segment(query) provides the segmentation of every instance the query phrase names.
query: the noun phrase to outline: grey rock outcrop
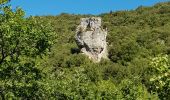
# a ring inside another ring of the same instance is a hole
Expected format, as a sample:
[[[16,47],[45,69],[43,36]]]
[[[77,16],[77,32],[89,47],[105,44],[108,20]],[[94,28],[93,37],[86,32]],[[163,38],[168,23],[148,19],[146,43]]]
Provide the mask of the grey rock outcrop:
[[[84,53],[86,55],[95,62],[99,62],[101,59],[102,58],[107,58],[107,43],[106,41],[107,31],[106,27],[105,29],[102,28],[101,23],[101,18],[99,17],[93,17],[89,18],[81,18],[81,22],[79,26],[77,27],[75,39],[76,39],[76,42],[78,46],[82,53]]]

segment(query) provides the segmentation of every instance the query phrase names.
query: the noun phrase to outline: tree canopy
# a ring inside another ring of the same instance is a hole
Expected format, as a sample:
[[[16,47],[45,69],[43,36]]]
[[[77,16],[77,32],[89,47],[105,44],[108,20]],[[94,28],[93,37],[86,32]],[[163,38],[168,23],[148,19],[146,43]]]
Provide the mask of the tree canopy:
[[[40,92],[38,95],[38,92],[40,88],[36,88],[41,85],[37,82],[42,79],[43,75],[43,74],[39,68],[37,68],[37,64],[36,62],[37,58],[42,56],[45,54],[47,54],[52,45],[54,41],[55,35],[53,30],[48,22],[41,21],[41,18],[36,18],[32,17],[28,18],[24,18],[24,12],[22,9],[18,8],[14,11],[12,10],[10,6],[3,6],[0,15],[0,95],[1,99],[7,99],[11,98],[16,99],[16,97],[22,97],[22,99],[37,97],[41,95]]]
[[[0,0],[0,4],[4,4],[12,0]]]
[[[24,12],[20,8],[13,10],[8,6],[4,6],[0,14],[0,99],[17,99],[64,100],[132,100],[169,100],[170,92],[170,70],[169,62],[170,54],[170,2],[163,3],[159,3],[151,7],[140,6],[136,10],[112,12],[99,15],[77,15],[64,13],[57,16],[40,16],[24,18]],[[108,28],[108,33],[107,40],[108,44],[109,60],[103,60],[99,63],[94,63],[84,55],[80,53],[74,39],[76,27],[80,22],[80,18],[87,17],[91,17],[94,16],[101,17],[104,25]]]

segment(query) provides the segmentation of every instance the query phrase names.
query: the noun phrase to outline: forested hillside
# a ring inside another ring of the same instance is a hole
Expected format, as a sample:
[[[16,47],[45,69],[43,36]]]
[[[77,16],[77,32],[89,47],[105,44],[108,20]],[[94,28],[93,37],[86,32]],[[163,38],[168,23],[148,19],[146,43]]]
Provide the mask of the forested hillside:
[[[170,100],[170,21],[170,2],[156,4],[152,7],[147,7],[139,6],[136,10],[126,11],[121,11],[106,13],[96,16],[102,18],[102,24],[108,28],[108,33],[107,40],[108,44],[109,60],[103,60],[99,63],[94,63],[84,55],[80,53],[75,42],[75,31],[80,22],[80,18],[95,16],[93,15],[77,15],[64,13],[57,16],[40,16],[25,18],[23,16],[23,12],[19,9],[14,12],[7,7],[3,11],[0,15],[0,43],[1,51],[6,50],[5,53],[1,52],[0,55],[1,59],[0,60],[0,99],[19,99],[62,100],[160,100]]]

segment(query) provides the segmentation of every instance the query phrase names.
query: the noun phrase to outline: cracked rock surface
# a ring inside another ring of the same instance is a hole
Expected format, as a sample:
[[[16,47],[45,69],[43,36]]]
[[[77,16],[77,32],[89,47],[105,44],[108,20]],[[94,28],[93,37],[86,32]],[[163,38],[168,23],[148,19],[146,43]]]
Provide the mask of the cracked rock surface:
[[[107,31],[106,27],[104,30],[103,27],[101,25],[101,18],[99,17],[92,17],[90,18],[81,18],[81,22],[79,26],[77,27],[75,39],[76,39],[76,42],[78,46],[82,53],[84,53],[86,55],[95,62],[100,62],[101,58],[107,58],[107,43],[106,41]]]

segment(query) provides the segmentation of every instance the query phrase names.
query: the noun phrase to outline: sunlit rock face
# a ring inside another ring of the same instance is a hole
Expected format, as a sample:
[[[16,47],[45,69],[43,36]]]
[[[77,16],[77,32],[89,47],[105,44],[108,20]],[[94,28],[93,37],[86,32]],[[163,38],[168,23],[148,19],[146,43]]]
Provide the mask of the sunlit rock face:
[[[81,22],[79,26],[77,27],[75,39],[76,39],[76,42],[82,53],[84,53],[86,55],[95,62],[100,62],[101,58],[107,58],[107,43],[106,41],[107,31],[106,27],[104,30],[101,26],[101,18],[99,17],[92,17],[90,18],[81,18]]]

